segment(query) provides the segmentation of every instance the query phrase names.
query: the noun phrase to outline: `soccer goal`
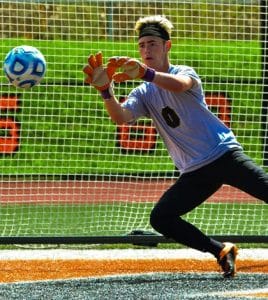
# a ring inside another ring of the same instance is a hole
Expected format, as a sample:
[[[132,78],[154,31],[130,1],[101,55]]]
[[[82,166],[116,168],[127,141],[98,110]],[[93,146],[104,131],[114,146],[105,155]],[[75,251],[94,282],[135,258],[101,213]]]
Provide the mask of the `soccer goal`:
[[[171,63],[192,66],[201,77],[208,106],[228,126],[232,128],[246,153],[268,171],[268,113],[267,22],[267,1],[245,0],[135,0],[131,1],[57,0],[27,0],[0,1],[0,33],[1,37],[0,54],[2,62],[9,51],[15,46],[28,45],[38,48],[46,59],[47,67],[46,75],[39,85],[29,89],[19,89],[9,84],[2,71],[0,77],[0,243],[119,243],[129,242],[154,244],[168,241],[154,232],[149,223],[150,211],[166,189],[175,182],[179,175],[153,125],[149,119],[143,119],[130,126],[117,126],[112,123],[96,90],[84,84],[83,67],[86,63],[88,55],[102,51],[105,60],[112,56],[122,55],[138,58],[137,38],[133,28],[138,17],[149,15],[164,15],[173,23]],[[184,217],[211,236],[242,242],[268,242],[268,207],[251,196],[229,186],[223,186],[220,190],[199,207]],[[122,102],[139,81],[115,85],[115,93]]]

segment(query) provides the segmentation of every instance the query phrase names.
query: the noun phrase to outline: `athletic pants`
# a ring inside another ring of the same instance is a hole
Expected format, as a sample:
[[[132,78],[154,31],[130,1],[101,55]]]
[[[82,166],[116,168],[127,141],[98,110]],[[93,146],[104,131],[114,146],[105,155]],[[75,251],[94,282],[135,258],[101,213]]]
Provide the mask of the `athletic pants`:
[[[171,186],[163,195],[151,212],[150,223],[154,229],[168,238],[171,238],[180,243],[192,248],[205,252],[207,251],[217,255],[216,250],[212,251],[211,239],[194,226],[180,217],[191,211],[202,203],[220,188],[224,183],[235,187],[267,203],[268,203],[268,175],[247,156],[240,150],[231,150],[213,162],[197,170],[187,173],[181,175],[174,185]]]

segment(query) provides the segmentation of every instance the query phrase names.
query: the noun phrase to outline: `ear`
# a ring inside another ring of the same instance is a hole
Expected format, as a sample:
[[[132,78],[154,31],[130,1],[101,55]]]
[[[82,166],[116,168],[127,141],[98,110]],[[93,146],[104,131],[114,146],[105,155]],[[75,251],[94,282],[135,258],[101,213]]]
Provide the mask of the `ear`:
[[[165,45],[167,52],[170,50],[172,45],[171,40],[167,40],[165,44]]]

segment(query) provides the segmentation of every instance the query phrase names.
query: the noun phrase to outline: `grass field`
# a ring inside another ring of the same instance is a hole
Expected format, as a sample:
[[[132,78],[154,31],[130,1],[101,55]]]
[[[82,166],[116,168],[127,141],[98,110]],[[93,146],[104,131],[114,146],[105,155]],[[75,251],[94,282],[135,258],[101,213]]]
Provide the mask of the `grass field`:
[[[124,235],[129,233],[135,229],[152,230],[149,224],[149,216],[153,203],[139,203],[133,204],[129,203],[107,204],[92,205],[88,204],[42,205],[24,205],[20,204],[14,205],[1,205],[1,218],[0,231],[3,236],[94,236]],[[232,203],[228,204],[212,203],[206,203],[187,215],[186,219],[193,223],[198,225],[202,230],[211,235],[259,235],[260,233],[267,235],[266,223],[263,221],[268,219],[268,212],[264,205],[256,204],[246,204]],[[230,219],[231,214],[236,214],[236,218]]]
[[[84,84],[84,76],[81,70],[86,62],[88,54],[98,52],[101,48],[105,58],[115,55],[127,55],[133,57],[138,57],[135,43],[115,42],[111,50],[110,42],[47,41],[7,39],[2,41],[0,59],[3,60],[6,53],[14,46],[21,44],[30,44],[40,49],[46,57],[48,69],[42,84],[34,89],[21,92],[6,84],[6,79],[1,75],[2,93],[16,93],[20,101],[20,109],[16,111],[2,111],[1,115],[15,117],[21,125],[20,150],[14,154],[0,157],[0,173],[3,179],[12,180],[34,181],[42,179],[49,180],[56,180],[62,176],[129,176],[137,174],[148,177],[173,174],[174,166],[159,138],[154,153],[136,154],[122,154],[116,143],[116,127],[109,119],[97,92]],[[261,45],[255,41],[231,41],[207,40],[174,40],[171,56],[172,63],[193,66],[202,78],[205,91],[225,92],[232,103],[232,128],[245,149],[258,163],[262,164],[261,109]],[[78,204],[61,204],[56,202],[52,204],[1,204],[1,221],[0,228],[3,236],[20,235],[45,236],[61,234],[66,235],[119,235],[128,233],[135,228],[149,229],[149,213],[153,203],[148,203]],[[262,221],[267,219],[267,211],[260,205],[232,203],[228,204],[204,204],[205,209],[198,209],[187,217],[209,234],[258,234],[260,229],[266,235],[268,230],[262,227]],[[115,86],[116,94],[125,96],[137,83],[126,84]],[[240,210],[242,215],[230,221],[227,217]],[[219,229],[216,224],[222,224]]]
[[[81,71],[89,53],[94,53],[102,49],[105,59],[114,55],[125,55],[137,57],[137,52],[135,44],[119,42],[111,48],[109,42],[45,41],[21,40],[6,39],[2,41],[0,59],[2,60],[10,48],[19,44],[30,44],[39,48],[46,57],[48,68],[46,76],[42,84],[35,88],[18,94],[22,108],[15,112],[15,116],[21,125],[20,151],[13,155],[4,157],[0,161],[0,170],[2,175],[46,175],[44,176],[79,174],[91,175],[118,174],[170,172],[174,167],[161,141],[157,140],[157,145],[154,155],[127,154],[123,155],[115,145],[116,135],[116,126],[111,123],[95,90],[83,85],[84,76]],[[224,91],[232,102],[232,128],[247,152],[253,155],[258,163],[262,163],[261,116],[261,80],[260,44],[255,41],[226,41],[223,45],[222,41],[181,40],[173,42],[173,49],[170,60],[174,63],[192,65],[200,75],[203,81],[205,91]],[[2,93],[19,93],[16,89],[4,84],[6,80],[1,74]],[[116,94],[121,95],[126,95],[135,83],[128,86],[124,85],[116,86]],[[14,116],[13,112],[3,112],[3,116],[10,115]],[[148,157],[151,163],[148,165]]]

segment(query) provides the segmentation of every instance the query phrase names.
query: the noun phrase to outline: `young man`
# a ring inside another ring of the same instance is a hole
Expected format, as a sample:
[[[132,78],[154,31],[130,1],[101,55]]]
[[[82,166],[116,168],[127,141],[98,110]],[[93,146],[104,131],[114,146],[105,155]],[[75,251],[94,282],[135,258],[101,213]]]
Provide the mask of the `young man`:
[[[236,272],[235,262],[238,251],[236,245],[228,242],[222,243],[207,236],[194,226],[180,217],[189,212],[206,200],[224,184],[231,185],[242,190],[263,201],[268,202],[268,175],[249,158],[243,153],[242,148],[231,130],[213,114],[208,110],[205,100],[200,78],[192,68],[186,66],[170,64],[168,55],[171,48],[170,32],[173,26],[166,18],[159,16],[151,16],[138,19],[135,28],[138,34],[138,45],[142,62],[126,57],[112,57],[105,68],[102,64],[102,54],[91,55],[88,59],[88,65],[83,69],[87,76],[85,82],[93,86],[101,92],[107,110],[112,120],[118,124],[135,122],[139,117],[148,117],[152,119],[170,154],[175,164],[180,171],[180,178],[163,195],[152,211],[150,221],[153,228],[161,234],[189,247],[213,254],[222,268],[224,277],[233,277]],[[118,82],[139,79],[144,81],[128,95],[127,99],[123,104],[119,104],[113,93],[112,81]],[[115,73],[119,68],[122,73]]]

